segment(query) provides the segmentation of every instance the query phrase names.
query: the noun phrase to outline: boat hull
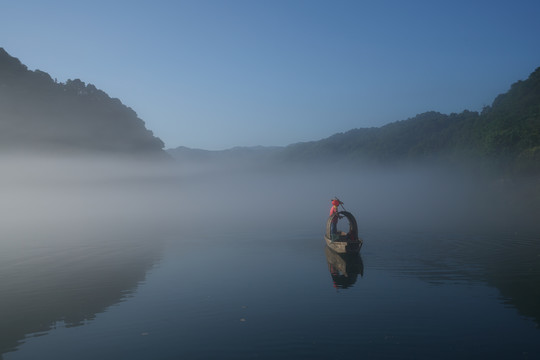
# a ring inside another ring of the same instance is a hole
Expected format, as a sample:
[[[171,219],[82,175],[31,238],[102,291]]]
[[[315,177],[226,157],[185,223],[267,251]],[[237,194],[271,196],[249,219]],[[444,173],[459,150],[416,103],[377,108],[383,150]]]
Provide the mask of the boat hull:
[[[343,236],[339,236],[339,238],[333,240],[327,235],[325,235],[325,240],[328,247],[334,251],[340,254],[358,254],[362,246],[363,242],[360,238],[353,239],[343,239]]]

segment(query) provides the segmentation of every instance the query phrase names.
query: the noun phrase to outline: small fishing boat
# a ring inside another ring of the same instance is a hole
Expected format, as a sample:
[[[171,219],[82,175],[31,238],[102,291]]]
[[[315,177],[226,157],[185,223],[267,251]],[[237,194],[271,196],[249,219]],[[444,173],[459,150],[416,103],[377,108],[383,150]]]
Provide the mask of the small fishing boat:
[[[358,254],[364,241],[358,237],[358,228],[356,220],[350,212],[346,211],[340,211],[328,217],[326,225],[325,239],[327,246],[336,252],[342,254],[346,253],[351,254]],[[349,226],[348,232],[338,230],[336,233],[331,233],[331,224],[335,217],[341,218],[345,218],[348,220]]]

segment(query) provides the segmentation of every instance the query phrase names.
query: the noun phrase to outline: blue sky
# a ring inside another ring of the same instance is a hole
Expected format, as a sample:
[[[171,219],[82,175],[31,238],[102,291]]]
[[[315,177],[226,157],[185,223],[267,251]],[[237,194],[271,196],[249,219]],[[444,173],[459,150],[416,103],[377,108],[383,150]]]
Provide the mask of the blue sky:
[[[32,70],[41,69],[61,82],[78,78],[99,88],[135,110],[146,126],[165,142],[167,148],[182,146],[207,149],[223,149],[235,146],[280,145],[319,139],[355,128],[379,126],[432,110],[447,113],[469,110],[479,111],[518,80],[523,80],[540,65],[540,0],[369,1],[265,0],[114,1],[0,0],[0,46]]]

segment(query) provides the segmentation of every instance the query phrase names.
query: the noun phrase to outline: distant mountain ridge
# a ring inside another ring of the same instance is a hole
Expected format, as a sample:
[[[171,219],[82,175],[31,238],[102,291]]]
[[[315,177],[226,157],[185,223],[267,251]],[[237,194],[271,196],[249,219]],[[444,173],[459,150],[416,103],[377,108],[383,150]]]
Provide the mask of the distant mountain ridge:
[[[192,163],[208,164],[217,162],[220,163],[228,162],[232,163],[247,162],[257,162],[270,160],[276,154],[283,150],[285,148],[276,146],[274,147],[256,146],[250,147],[235,147],[224,150],[211,150],[195,149],[181,146],[173,149],[167,149],[167,152],[175,159],[185,164],[194,164]]]
[[[258,155],[264,154],[266,160],[282,163],[303,164],[325,161],[349,166],[357,164],[392,164],[396,163],[426,161],[448,164],[465,164],[469,162],[487,166],[504,173],[533,174],[540,174],[540,68],[537,68],[527,80],[515,82],[507,92],[496,97],[491,106],[485,107],[481,113],[466,110],[462,112],[448,115],[433,111],[422,113],[406,120],[397,121],[377,128],[357,128],[316,141],[296,143],[283,147],[270,148],[260,153],[248,148],[231,149],[222,151],[211,151],[190,149],[183,147],[167,150],[173,157],[185,162],[201,161],[205,162],[246,158],[256,160]]]
[[[39,70],[32,71],[0,47],[0,152],[16,151],[93,152],[111,154],[150,155],[170,155],[184,163],[205,162],[260,162],[269,160],[282,163],[305,163],[319,161],[353,164],[364,162],[383,164],[407,161],[430,160],[457,163],[472,160],[494,164],[502,171],[540,174],[540,68],[536,69],[527,80],[515,82],[507,92],[496,97],[491,106],[485,107],[481,113],[468,111],[447,115],[432,111],[423,113],[407,120],[397,121],[378,128],[358,128],[317,141],[295,143],[285,147],[239,147],[221,151],[211,151],[181,147],[165,151],[163,142],[151,132],[133,110],[94,86],[77,79],[59,83],[52,79],[49,74]]]
[[[152,133],[132,109],[122,104],[118,99],[112,98],[91,84],[87,85],[79,79],[69,80],[65,83],[58,83],[46,73],[39,70],[31,71],[16,58],[9,55],[4,49],[0,47],[0,150],[6,151],[92,152],[137,155],[166,155],[163,142]]]
[[[468,111],[447,115],[436,112],[427,112],[405,120],[394,122],[378,128],[362,128],[336,134],[322,140],[292,144],[285,148],[279,157],[288,161],[311,161],[324,159],[330,161],[365,161],[379,163],[426,160],[441,160],[457,163],[471,160],[492,163],[502,171],[525,173],[540,173],[540,68],[537,68],[527,80],[514,83],[509,91],[496,97],[491,106],[485,107],[481,113]]]

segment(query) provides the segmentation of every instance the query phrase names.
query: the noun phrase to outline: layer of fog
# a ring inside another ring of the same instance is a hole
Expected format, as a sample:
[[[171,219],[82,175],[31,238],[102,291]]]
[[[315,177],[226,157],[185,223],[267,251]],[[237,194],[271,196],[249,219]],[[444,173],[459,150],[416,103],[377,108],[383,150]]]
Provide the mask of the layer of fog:
[[[318,165],[270,166],[260,163],[188,164],[171,161],[141,161],[104,157],[3,156],[0,160],[2,166],[0,216],[2,226],[0,244],[0,311],[3,315],[0,327],[0,353],[14,348],[27,334],[50,329],[58,321],[75,324],[88,320],[107,307],[120,301],[144,279],[148,270],[159,261],[166,246],[196,242],[229,241],[237,235],[242,239],[288,241],[302,235],[313,240],[313,246],[323,246],[323,235],[332,197],[337,196],[344,202],[344,207],[355,215],[359,225],[359,232],[369,247],[370,235],[382,230],[461,234],[466,233],[480,234],[528,232],[538,237],[540,227],[536,220],[540,207],[536,180],[512,182],[432,166],[374,167],[361,166],[341,168],[325,164]]]
[[[396,168],[355,167],[342,170],[325,166],[286,166],[268,167],[263,165],[252,167],[189,167],[173,161],[139,161],[123,159],[89,157],[4,157],[0,159],[3,168],[1,180],[2,202],[0,213],[3,224],[3,242],[11,238],[39,238],[51,230],[63,234],[57,238],[73,239],[83,232],[144,231],[151,237],[180,237],[184,234],[198,234],[209,232],[254,230],[281,232],[296,228],[300,231],[323,231],[332,197],[337,196],[344,202],[345,208],[357,217],[360,228],[439,229],[446,231],[520,230],[527,225],[531,231],[536,231],[534,218],[539,202],[534,196],[534,184],[509,184],[500,180],[427,166],[411,166]]]

